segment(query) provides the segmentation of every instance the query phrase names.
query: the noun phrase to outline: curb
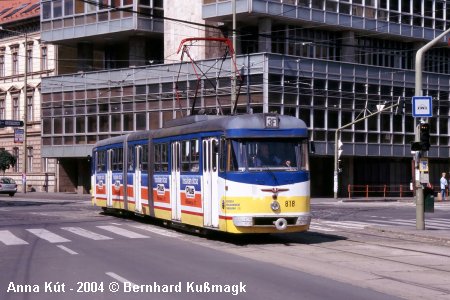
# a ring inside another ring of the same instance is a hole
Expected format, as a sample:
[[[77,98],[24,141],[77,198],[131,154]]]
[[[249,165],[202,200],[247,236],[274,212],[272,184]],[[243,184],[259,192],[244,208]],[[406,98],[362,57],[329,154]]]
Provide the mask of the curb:
[[[450,236],[447,230],[443,232],[439,231],[430,230],[424,229],[426,230],[420,230],[402,227],[398,228],[381,227],[374,225],[376,226],[369,226],[370,229],[380,232],[384,232],[401,235],[411,236],[417,238],[425,239],[431,241],[443,242],[450,245]],[[440,233],[443,235],[434,235],[431,233]]]

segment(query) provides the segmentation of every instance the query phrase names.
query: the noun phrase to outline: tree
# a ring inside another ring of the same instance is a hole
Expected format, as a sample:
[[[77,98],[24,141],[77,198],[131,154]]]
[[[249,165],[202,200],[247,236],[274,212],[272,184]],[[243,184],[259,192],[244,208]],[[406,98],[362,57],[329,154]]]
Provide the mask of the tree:
[[[10,168],[10,167],[14,167],[16,163],[16,159],[12,154],[7,151],[3,149],[1,149],[0,152],[0,171],[4,172],[2,173],[4,174],[6,170]]]

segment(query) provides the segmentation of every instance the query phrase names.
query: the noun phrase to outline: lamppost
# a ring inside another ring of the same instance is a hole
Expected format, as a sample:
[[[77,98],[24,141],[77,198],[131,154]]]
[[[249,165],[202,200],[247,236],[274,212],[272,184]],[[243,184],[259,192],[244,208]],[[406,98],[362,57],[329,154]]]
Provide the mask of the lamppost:
[[[400,98],[398,102],[398,103],[392,105],[387,107],[381,108],[377,111],[366,116],[360,118],[352,122],[347,124],[340,127],[335,130],[335,139],[334,162],[334,183],[333,185],[334,199],[338,199],[339,181],[339,132],[346,128],[350,127],[350,126],[369,118],[373,116],[389,110],[393,108],[401,105]]]
[[[446,35],[450,33],[450,28],[449,28],[432,40],[419,49],[416,53],[415,68],[415,96],[422,96],[423,93],[422,88],[423,83],[422,80],[423,58],[425,53],[437,43]],[[416,176],[415,180],[416,202],[416,230],[425,230],[424,203],[424,196],[422,187],[419,176]],[[414,160],[415,160],[415,171],[417,175],[419,172],[419,161],[418,163],[419,156],[424,156],[424,151],[420,151],[416,153]],[[415,127],[415,142],[418,142],[419,138],[419,132],[418,127]],[[424,118],[420,121],[427,124],[428,120]]]
[[[0,30],[24,36],[24,44],[25,53],[24,58],[25,62],[24,67],[24,75],[23,98],[23,121],[24,125],[23,134],[23,161],[22,178],[23,192],[26,193],[26,184],[27,162],[27,118],[28,120],[27,103],[28,99],[27,94],[27,87],[28,65],[28,36],[27,32],[21,32],[9,29],[6,29],[0,26]]]

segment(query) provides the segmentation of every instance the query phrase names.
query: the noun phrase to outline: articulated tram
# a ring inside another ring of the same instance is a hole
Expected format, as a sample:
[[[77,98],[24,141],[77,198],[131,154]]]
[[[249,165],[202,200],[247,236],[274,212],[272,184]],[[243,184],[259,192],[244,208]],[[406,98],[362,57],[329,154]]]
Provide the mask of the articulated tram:
[[[132,133],[100,141],[94,146],[92,160],[92,200],[94,205],[107,209],[116,209],[161,219],[174,223],[233,233],[262,233],[308,231],[311,218],[310,209],[310,178],[308,162],[308,135],[305,123],[294,117],[270,114],[249,114],[229,116],[205,115],[194,115],[170,121],[162,129]]]

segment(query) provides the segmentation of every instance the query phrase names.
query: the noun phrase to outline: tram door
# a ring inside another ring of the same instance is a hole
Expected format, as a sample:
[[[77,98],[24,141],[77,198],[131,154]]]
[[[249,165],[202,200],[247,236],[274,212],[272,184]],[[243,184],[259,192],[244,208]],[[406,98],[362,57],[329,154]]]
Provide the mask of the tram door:
[[[171,145],[171,175],[170,192],[170,196],[172,215],[172,219],[175,220],[181,221],[181,197],[180,192],[181,194],[180,187],[180,170],[181,148],[179,142],[173,142]]]
[[[106,176],[105,180],[107,207],[112,207],[113,203],[112,199],[113,193],[112,188],[113,190],[112,173],[112,161],[113,151],[114,150],[111,149],[107,150],[106,169]]]
[[[219,226],[219,202],[217,190],[218,190],[218,148],[219,150],[218,141],[216,138],[210,138],[203,140],[202,146],[203,160],[203,197],[204,219],[204,226],[217,227]]]
[[[142,165],[142,146],[136,146],[134,147],[135,155],[135,169],[133,181],[133,187],[135,203],[135,212],[140,213],[142,213],[142,201],[141,188],[142,182],[141,177],[142,169],[141,171]]]

